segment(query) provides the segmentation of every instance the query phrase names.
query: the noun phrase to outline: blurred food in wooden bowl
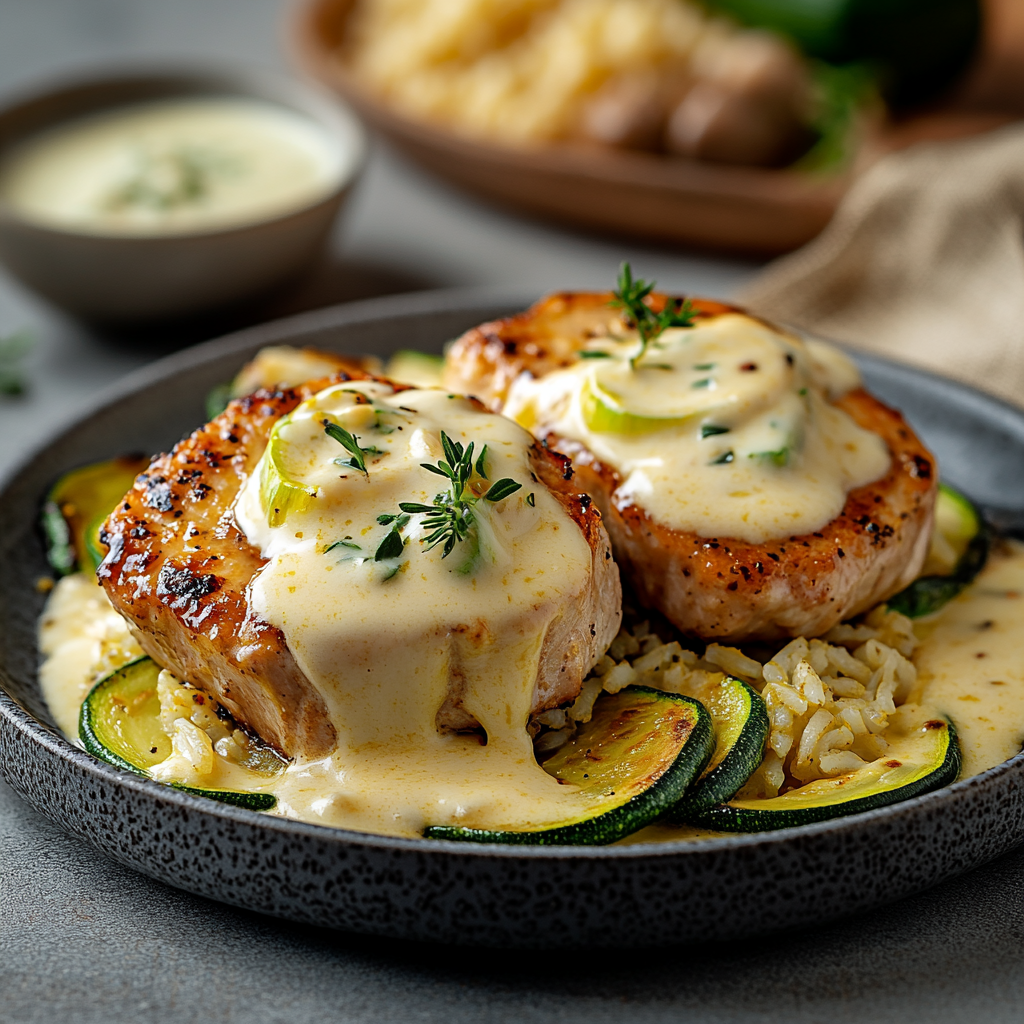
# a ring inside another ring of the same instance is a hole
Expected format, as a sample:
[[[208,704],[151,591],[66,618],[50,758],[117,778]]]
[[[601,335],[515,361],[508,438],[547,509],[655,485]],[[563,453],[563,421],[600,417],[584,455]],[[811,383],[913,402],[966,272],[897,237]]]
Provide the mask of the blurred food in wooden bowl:
[[[763,255],[785,251],[808,241],[825,225],[849,182],[850,169],[865,138],[877,135],[886,112],[881,92],[916,98],[949,80],[969,56],[977,33],[977,0],[895,0],[880,13],[862,0],[836,0],[804,22],[764,16],[793,5],[791,0],[764,0],[730,12],[746,18],[748,25],[683,0],[315,0],[299,10],[295,36],[303,66],[347,98],[366,119],[431,170],[478,193],[558,220],[651,238]],[[928,23],[938,25],[921,36],[930,61],[918,57],[897,67],[865,27],[904,33]],[[833,65],[808,53],[845,61]]]

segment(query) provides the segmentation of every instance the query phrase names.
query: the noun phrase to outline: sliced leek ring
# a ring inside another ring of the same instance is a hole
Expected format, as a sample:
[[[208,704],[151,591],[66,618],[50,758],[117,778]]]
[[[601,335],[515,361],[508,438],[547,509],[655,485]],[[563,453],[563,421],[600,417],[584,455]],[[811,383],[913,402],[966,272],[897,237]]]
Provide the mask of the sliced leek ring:
[[[272,429],[265,454],[261,461],[260,480],[260,501],[270,526],[275,527],[283,524],[290,512],[303,512],[317,494],[317,488],[296,480],[288,474],[284,466],[283,451],[285,442],[280,431],[291,422],[291,415],[286,415],[279,420]]]
[[[653,417],[641,415],[627,410],[620,405],[617,397],[605,389],[592,377],[584,381],[580,393],[580,402],[582,418],[588,429],[596,433],[612,433],[622,435],[641,435],[683,426],[693,419],[692,415],[677,417]]]

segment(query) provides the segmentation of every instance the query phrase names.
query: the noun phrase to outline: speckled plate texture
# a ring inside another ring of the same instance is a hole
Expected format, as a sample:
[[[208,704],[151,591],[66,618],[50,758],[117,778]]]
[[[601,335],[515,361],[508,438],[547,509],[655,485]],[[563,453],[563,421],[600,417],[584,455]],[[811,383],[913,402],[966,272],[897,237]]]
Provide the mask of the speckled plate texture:
[[[131,450],[163,451],[204,420],[203,396],[264,344],[294,343],[384,356],[401,347],[437,350],[471,325],[523,308],[534,296],[459,290],[350,304],[259,327],[172,356],[119,383],[96,403],[91,413],[34,454],[0,493],[0,771],[17,792],[57,824],[120,862],[176,887],[267,914],[339,929],[436,942],[501,946],[636,946],[735,938],[819,921],[895,900],[992,859],[1024,839],[1024,754],[977,777],[893,807],[799,829],[686,843],[604,848],[509,848],[376,837],[271,817],[191,797],[100,763],[65,740],[57,731],[37,688],[35,626],[43,601],[34,583],[48,572],[36,516],[52,480],[71,467]],[[867,386],[906,414],[939,458],[944,478],[988,506],[1024,510],[1024,415],[1008,406],[939,378],[879,360],[862,359]]]

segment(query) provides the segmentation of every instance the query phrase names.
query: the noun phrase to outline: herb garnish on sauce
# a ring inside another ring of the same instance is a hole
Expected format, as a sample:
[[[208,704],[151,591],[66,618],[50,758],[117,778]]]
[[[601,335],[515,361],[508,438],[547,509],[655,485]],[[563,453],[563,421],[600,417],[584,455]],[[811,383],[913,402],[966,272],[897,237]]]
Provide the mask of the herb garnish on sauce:
[[[669,298],[660,313],[655,313],[647,301],[657,282],[633,278],[630,263],[623,262],[611,306],[622,309],[626,325],[637,330],[640,340],[640,348],[630,360],[631,367],[635,370],[638,362],[644,355],[649,344],[656,339],[669,327],[692,327],[694,322],[695,312],[689,299]]]
[[[434,464],[421,464],[422,468],[448,480],[448,491],[437,494],[431,505],[409,502],[398,503],[403,514],[424,514],[423,525],[429,533],[422,540],[428,550],[443,543],[442,558],[446,558],[454,549],[456,544],[468,538],[474,524],[473,506],[480,500],[498,502],[519,490],[523,485],[509,478],[503,478],[491,484],[485,493],[478,495],[469,487],[474,471],[474,442],[465,448],[442,431],[440,436],[446,458]],[[484,463],[486,452],[485,444],[476,462],[475,471],[482,481],[487,482]],[[383,521],[386,517],[382,516],[377,521]]]

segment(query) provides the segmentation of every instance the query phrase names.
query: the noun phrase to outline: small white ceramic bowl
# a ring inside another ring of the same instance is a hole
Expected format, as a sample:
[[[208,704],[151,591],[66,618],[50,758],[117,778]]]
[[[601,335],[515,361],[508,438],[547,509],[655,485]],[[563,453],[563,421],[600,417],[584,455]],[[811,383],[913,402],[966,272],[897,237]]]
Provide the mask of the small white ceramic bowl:
[[[64,84],[0,109],[0,161],[31,137],[77,119],[148,101],[208,98],[236,98],[264,101],[305,116],[325,131],[344,153],[332,189],[306,205],[237,225],[169,234],[104,233],[47,225],[26,216],[0,197],[0,262],[25,285],[78,316],[105,321],[133,321],[186,315],[241,301],[299,273],[322,249],[335,218],[365,161],[365,132],[353,114],[329,94],[291,80],[256,71],[179,70],[123,73]]]

